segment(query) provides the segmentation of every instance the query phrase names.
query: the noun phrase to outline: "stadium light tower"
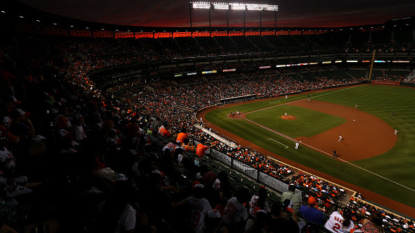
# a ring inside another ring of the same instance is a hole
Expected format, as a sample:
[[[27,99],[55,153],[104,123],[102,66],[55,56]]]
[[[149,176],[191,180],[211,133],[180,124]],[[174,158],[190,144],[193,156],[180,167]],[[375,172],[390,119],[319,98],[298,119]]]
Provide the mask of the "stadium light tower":
[[[253,4],[235,3],[213,2],[192,1],[189,3],[190,21],[190,26],[192,31],[192,9],[205,9],[209,10],[209,27],[211,27],[211,17],[210,10],[227,10],[227,30],[229,26],[229,21],[228,14],[229,10],[235,10],[244,11],[244,34],[245,32],[245,24],[246,26],[245,17],[245,11],[260,11],[260,32],[262,28],[262,11],[268,11],[275,12],[275,24],[274,26],[276,30],[277,21],[277,17],[278,5],[260,4]]]

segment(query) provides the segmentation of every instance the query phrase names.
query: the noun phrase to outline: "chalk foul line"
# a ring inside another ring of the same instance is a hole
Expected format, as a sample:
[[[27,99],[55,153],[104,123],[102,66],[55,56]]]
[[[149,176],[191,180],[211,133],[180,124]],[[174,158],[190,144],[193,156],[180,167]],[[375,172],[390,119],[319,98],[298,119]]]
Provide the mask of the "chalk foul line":
[[[317,148],[305,143],[297,141],[296,139],[290,137],[279,132],[262,125],[246,118],[243,118],[243,119],[252,123],[266,130],[283,137],[294,142],[299,142],[299,143],[319,152],[329,156],[333,155],[329,153]],[[350,162],[343,159],[337,158],[337,160],[341,161],[361,170],[376,176],[380,178],[395,184],[409,190],[413,192],[415,192],[415,190],[397,182],[366,169],[356,165]],[[277,107],[286,105],[291,103],[295,103],[295,102],[307,100],[308,99],[301,99],[299,100],[298,100],[266,108],[253,111],[246,113],[247,114],[248,114],[265,110]],[[357,87],[355,86],[356,87],[352,87],[331,92],[311,97],[309,98],[314,98],[326,95],[335,93],[341,91],[347,90],[353,88]],[[267,140],[271,140],[286,146],[286,145],[279,142],[271,138]]]
[[[290,148],[288,146],[272,138],[268,138],[268,140],[270,140],[280,144],[284,146],[286,147],[284,148]]]

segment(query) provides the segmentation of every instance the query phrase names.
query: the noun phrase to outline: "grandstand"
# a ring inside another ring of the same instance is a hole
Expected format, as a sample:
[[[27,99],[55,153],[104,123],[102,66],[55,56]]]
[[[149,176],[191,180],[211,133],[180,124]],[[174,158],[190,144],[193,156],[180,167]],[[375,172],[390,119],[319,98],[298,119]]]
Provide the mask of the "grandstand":
[[[224,144],[222,139],[238,145],[237,141],[212,130],[207,123],[195,117],[198,112],[209,107],[318,89],[367,83],[367,63],[362,61],[371,59],[373,49],[379,50],[376,59],[382,61],[372,75],[372,79],[397,81],[413,87],[414,80],[405,78],[413,71],[415,42],[413,28],[391,28],[387,25],[368,25],[349,28],[314,28],[254,29],[255,34],[247,36],[239,34],[241,28],[221,34],[223,28],[213,28],[209,31],[196,29],[148,28],[101,24],[75,20],[48,14],[14,2],[0,17],[0,28],[8,34],[0,39],[1,105],[1,176],[2,193],[0,197],[2,227],[11,227],[10,232],[104,232],[100,227],[117,223],[115,206],[128,206],[128,214],[137,213],[135,230],[150,232],[188,232],[191,224],[184,200],[191,199],[196,181],[203,184],[210,207],[223,206],[242,189],[247,189],[251,196],[257,195],[262,185],[268,190],[267,202],[271,205],[282,204],[281,194],[288,191],[289,184],[294,185],[304,204],[311,195],[319,199],[314,207],[328,216],[335,210],[349,207],[354,211],[353,219],[358,229],[371,214],[382,213],[386,232],[414,232],[414,216],[409,213],[399,213],[386,203],[371,204],[355,191],[249,148],[234,147]],[[204,157],[183,141],[177,143],[177,137],[183,128],[191,143],[197,148],[198,144],[211,146]],[[300,215],[298,222],[304,223],[311,232],[328,232],[323,225],[317,225]],[[25,12],[25,19],[19,19],[17,12]],[[37,24],[34,16],[41,16],[42,24]],[[129,187],[118,186],[123,180]],[[239,225],[235,232],[243,232]]]

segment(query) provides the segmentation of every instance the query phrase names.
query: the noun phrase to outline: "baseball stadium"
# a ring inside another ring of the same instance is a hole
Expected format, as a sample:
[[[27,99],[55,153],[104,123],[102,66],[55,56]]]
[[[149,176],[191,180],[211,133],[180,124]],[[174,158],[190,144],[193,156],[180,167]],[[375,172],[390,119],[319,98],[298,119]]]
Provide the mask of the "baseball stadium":
[[[324,16],[304,14],[301,22],[282,14],[285,9],[295,16],[304,7],[298,6],[297,13],[289,3],[253,2],[249,3],[207,2],[166,3],[162,0],[126,10],[153,9],[152,19],[145,13],[132,16],[115,13],[119,3],[102,7],[93,1],[62,3],[50,1],[31,3],[25,0],[13,0],[0,3],[0,106],[0,232],[50,233],[61,232],[99,233],[103,232],[194,233],[226,232],[307,233],[354,232],[415,232],[415,17],[401,15],[376,21],[369,17],[344,21],[333,16],[330,24],[314,21]],[[181,14],[170,14],[168,8],[182,7]]]

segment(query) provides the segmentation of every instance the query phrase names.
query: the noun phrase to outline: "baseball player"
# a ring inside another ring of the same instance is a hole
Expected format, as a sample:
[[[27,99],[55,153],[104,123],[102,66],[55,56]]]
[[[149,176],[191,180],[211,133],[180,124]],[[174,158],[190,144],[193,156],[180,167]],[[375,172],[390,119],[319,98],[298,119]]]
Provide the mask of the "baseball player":
[[[203,125],[203,120],[201,116],[200,119],[200,121]]]
[[[296,142],[295,145],[295,149],[298,149],[299,147],[299,142]]]
[[[398,133],[398,132],[395,128],[394,133],[396,136]]]
[[[239,116],[240,115],[238,110],[237,112],[236,110],[237,115]]]
[[[343,139],[341,135],[339,133],[339,138],[338,142],[342,141],[342,139]]]
[[[358,107],[358,105],[356,103],[355,106],[356,110]]]
[[[324,227],[331,232],[335,233],[339,233],[348,232],[352,229],[354,229],[354,223],[351,219],[352,215],[350,209],[346,208],[345,208],[342,215],[339,211],[334,211],[330,216],[328,220],[325,224]]]
[[[285,95],[285,99],[288,99],[288,95]]]
[[[336,150],[333,150],[333,153],[332,158],[337,158],[337,154]]]
[[[289,115],[285,112],[284,115],[287,116]]]

